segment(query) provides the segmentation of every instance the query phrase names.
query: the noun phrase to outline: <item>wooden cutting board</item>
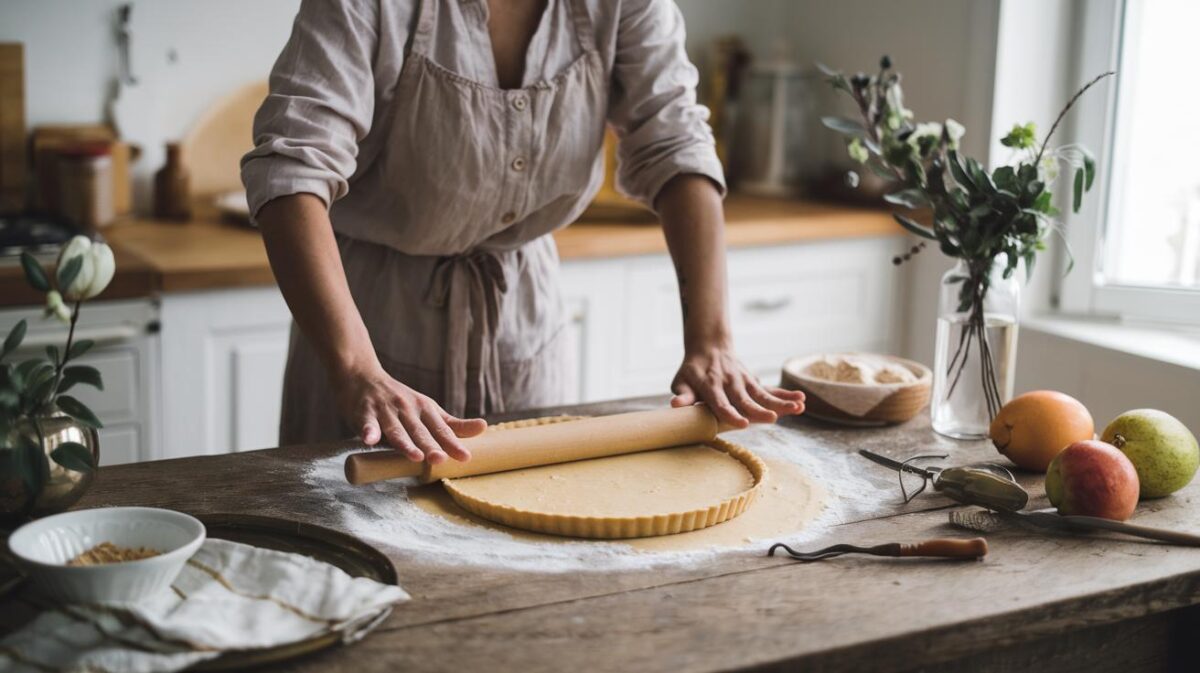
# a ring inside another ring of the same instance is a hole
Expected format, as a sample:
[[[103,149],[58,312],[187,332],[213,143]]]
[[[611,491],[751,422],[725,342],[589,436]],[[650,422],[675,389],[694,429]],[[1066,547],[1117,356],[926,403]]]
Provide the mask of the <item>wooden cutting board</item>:
[[[24,71],[23,45],[19,43],[0,43],[0,213],[21,211],[25,204],[26,162],[25,132]]]
[[[192,201],[203,200],[212,202],[217,195],[243,189],[240,174],[240,158],[253,147],[252,127],[254,115],[267,95],[268,86],[265,80],[245,85],[219,100],[208,109],[182,140],[183,161],[188,173]]]

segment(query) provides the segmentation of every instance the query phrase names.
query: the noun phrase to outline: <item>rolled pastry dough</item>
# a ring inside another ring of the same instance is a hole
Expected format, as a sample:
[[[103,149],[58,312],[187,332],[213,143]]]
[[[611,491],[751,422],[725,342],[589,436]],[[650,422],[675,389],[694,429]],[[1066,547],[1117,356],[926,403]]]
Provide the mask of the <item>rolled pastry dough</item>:
[[[442,481],[454,501],[471,513],[512,527],[566,536],[596,538],[624,538],[663,535],[695,530],[720,523],[741,514],[752,502],[759,484],[766,476],[766,465],[744,448],[717,439],[709,444],[699,444],[529,468]]]

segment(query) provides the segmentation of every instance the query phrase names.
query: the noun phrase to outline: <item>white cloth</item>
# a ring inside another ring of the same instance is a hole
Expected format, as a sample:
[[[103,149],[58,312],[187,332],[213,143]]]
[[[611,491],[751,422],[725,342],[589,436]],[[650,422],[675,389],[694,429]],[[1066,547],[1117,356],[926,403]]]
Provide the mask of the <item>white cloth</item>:
[[[402,588],[365,578],[353,578],[332,565],[303,556],[209,538],[187,564],[169,590],[138,604],[98,607],[66,606],[44,611],[32,623],[0,641],[0,670],[17,672],[74,671],[101,671],[143,673],[178,670],[221,655],[224,651],[268,648],[335,632],[347,643],[361,638],[385,616],[392,605],[410,598]]]

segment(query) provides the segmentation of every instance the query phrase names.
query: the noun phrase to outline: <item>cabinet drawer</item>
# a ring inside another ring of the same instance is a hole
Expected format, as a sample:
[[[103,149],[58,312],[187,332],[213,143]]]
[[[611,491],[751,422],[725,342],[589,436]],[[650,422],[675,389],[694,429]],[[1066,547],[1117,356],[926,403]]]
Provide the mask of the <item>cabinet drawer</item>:
[[[76,362],[92,366],[100,371],[104,386],[103,391],[84,385],[78,385],[72,388],[68,394],[76,397],[91,408],[105,425],[132,422],[138,420],[141,401],[138,394],[140,377],[137,352],[131,348],[112,347],[90,352]]]

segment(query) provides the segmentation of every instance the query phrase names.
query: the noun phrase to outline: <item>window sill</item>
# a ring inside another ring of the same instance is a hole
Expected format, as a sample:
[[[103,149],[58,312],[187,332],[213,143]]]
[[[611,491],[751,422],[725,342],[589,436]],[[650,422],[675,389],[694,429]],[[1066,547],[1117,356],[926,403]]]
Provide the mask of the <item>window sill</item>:
[[[1200,329],[1183,327],[1136,324],[1092,317],[1078,317],[1044,314],[1027,317],[1022,320],[1021,327],[1056,337],[1190,369],[1200,373]]]

